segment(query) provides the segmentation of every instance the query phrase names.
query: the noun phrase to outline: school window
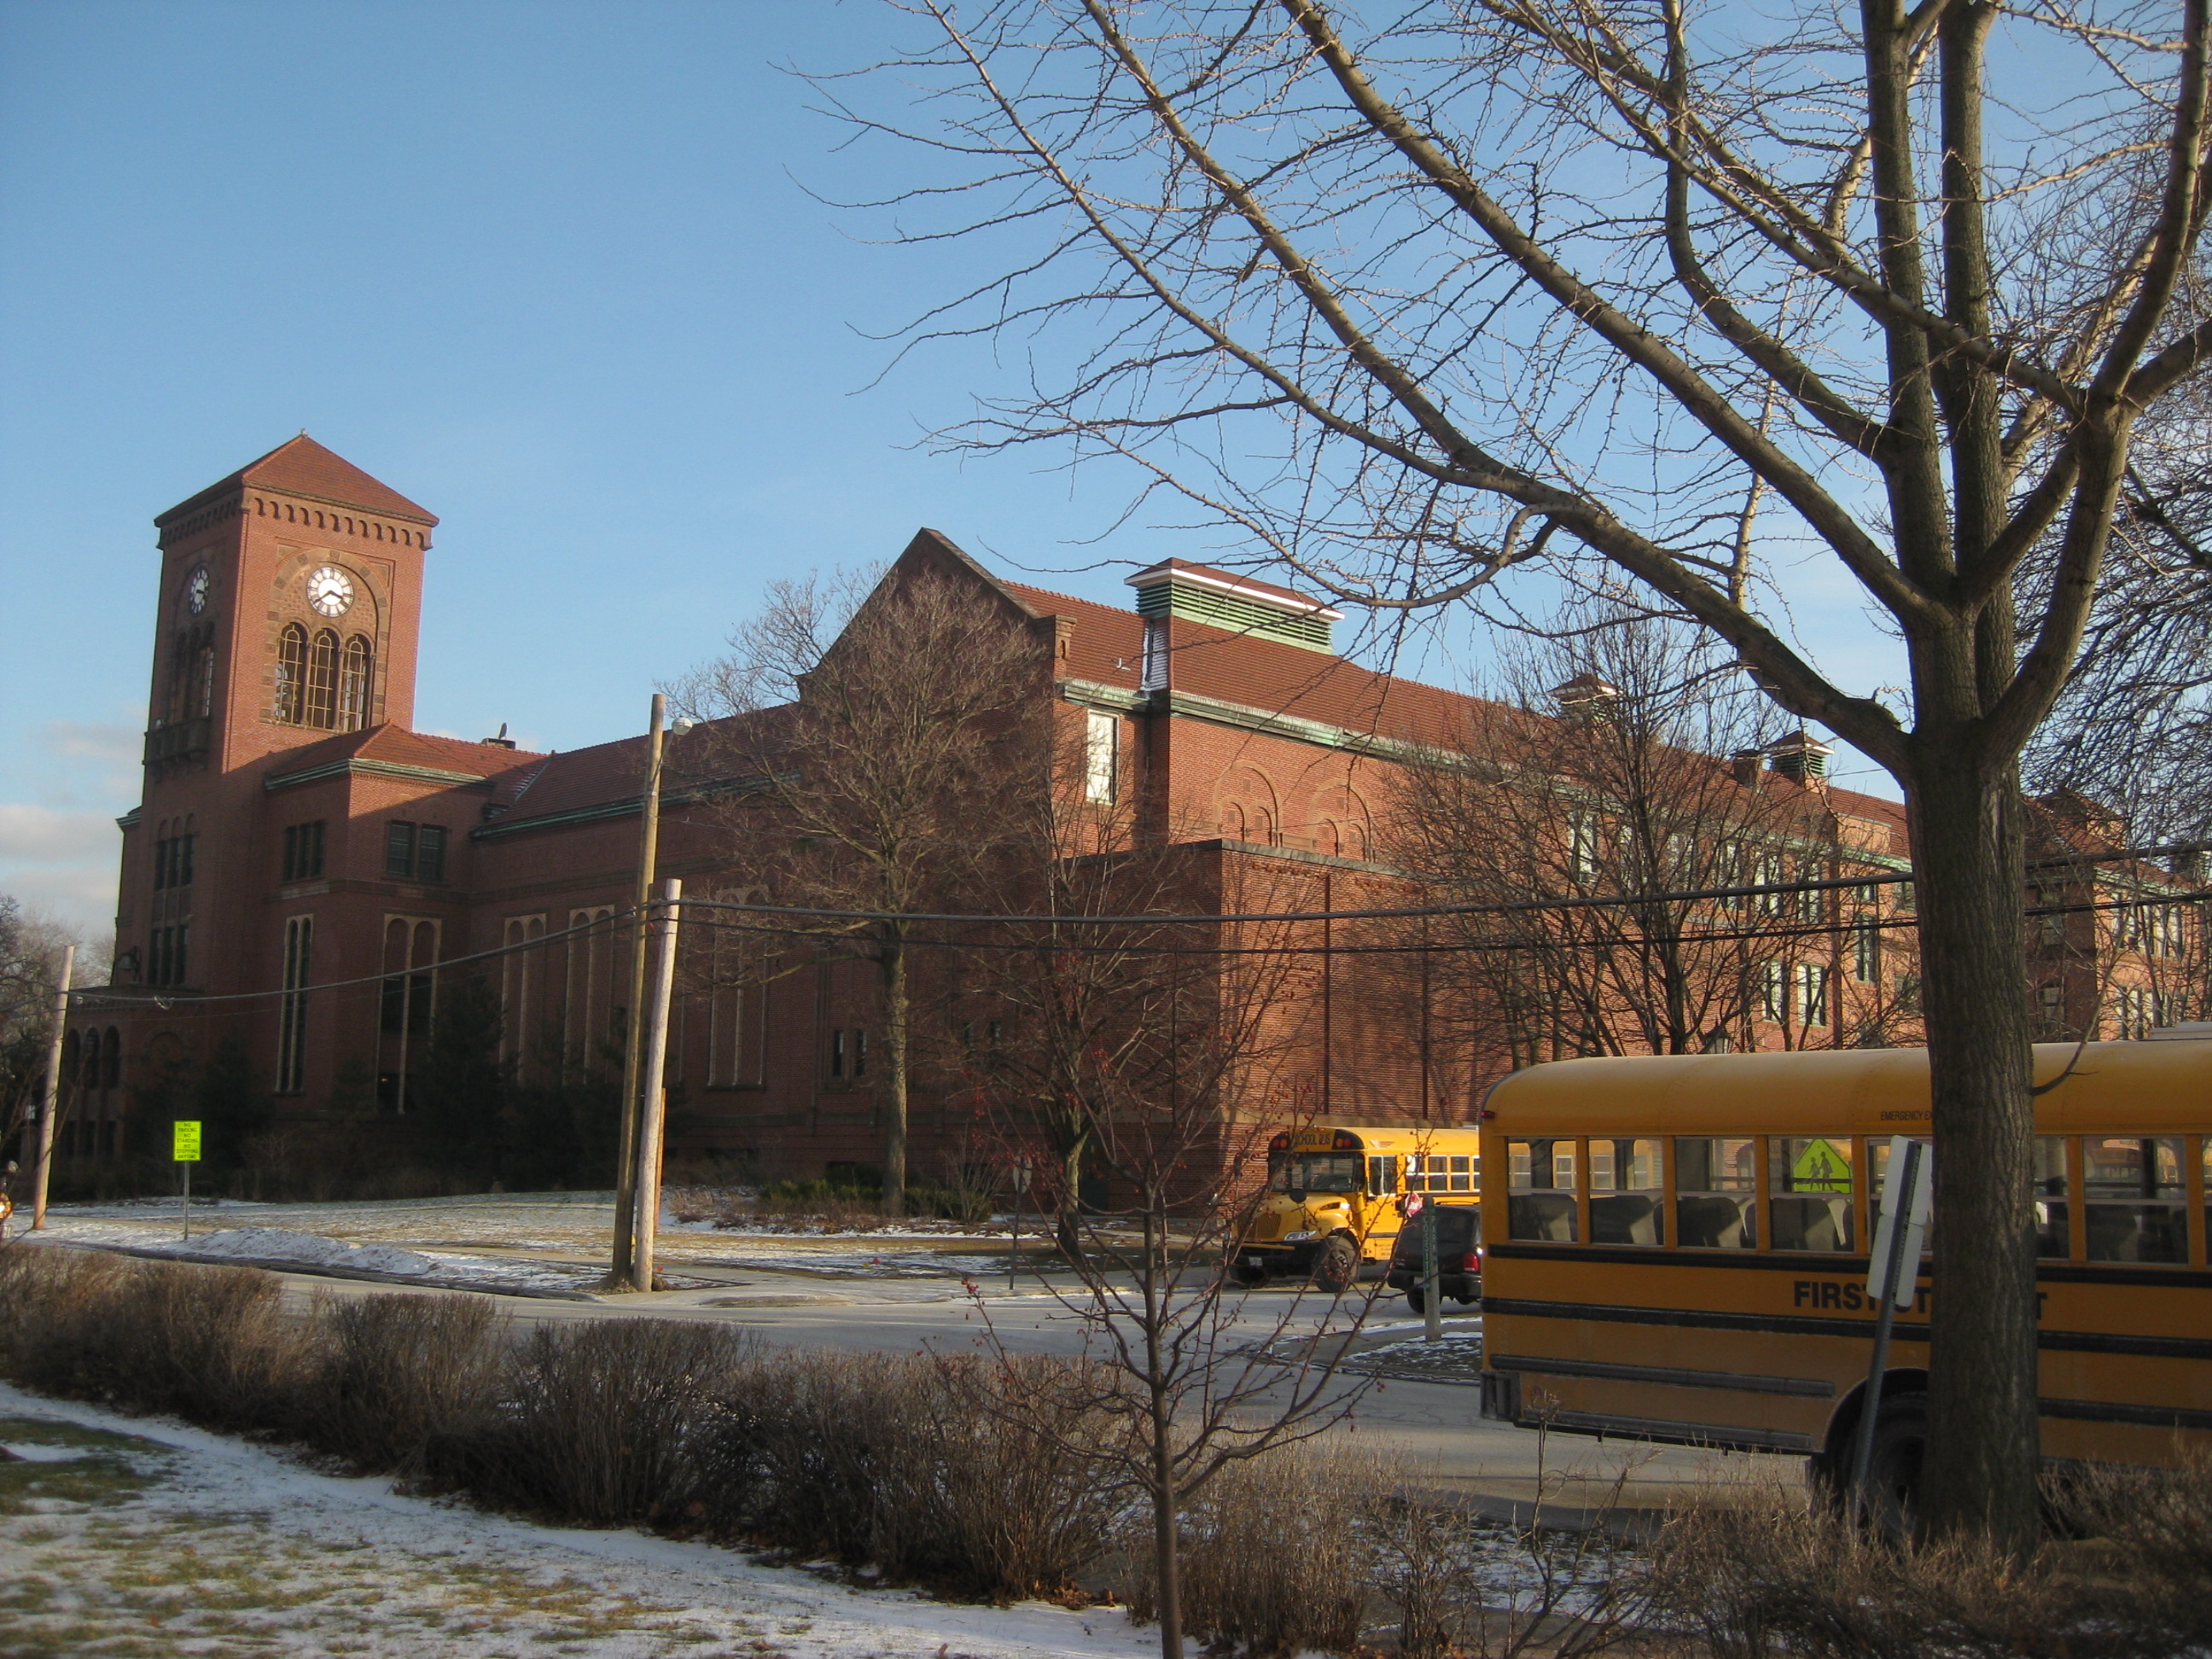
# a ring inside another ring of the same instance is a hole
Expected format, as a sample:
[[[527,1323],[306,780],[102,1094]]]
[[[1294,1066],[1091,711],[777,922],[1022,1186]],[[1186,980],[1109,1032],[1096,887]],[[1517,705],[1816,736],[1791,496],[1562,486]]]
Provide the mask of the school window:
[[[843,1028],[836,1028],[830,1033],[830,1077],[842,1080],[847,1074],[848,1060],[847,1033]]]
[[[868,1063],[868,1035],[866,1028],[856,1028],[853,1033],[853,1058],[852,1074],[856,1079],[866,1075]]]
[[[154,886],[157,891],[192,885],[196,833],[157,839],[155,844]]]
[[[1798,1002],[1802,1026],[1808,1028],[1826,1023],[1829,970],[1826,964],[1800,963],[1796,973]]]
[[[319,878],[324,874],[326,821],[319,820],[286,827],[283,832],[282,868],[282,880],[287,883]]]
[[[149,935],[145,982],[155,986],[173,986],[186,983],[188,971],[190,923],[154,928]]]
[[[1112,803],[1117,797],[1120,720],[1111,714],[1091,711],[1086,719],[1085,766],[1085,799],[1093,803]]]
[[[447,828],[435,824],[392,821],[387,823],[386,872],[386,878],[412,880],[426,884],[440,884],[446,880]]]
[[[312,915],[290,918],[286,921],[283,966],[283,994],[279,1004],[278,1047],[276,1089],[277,1093],[298,1093],[304,1089],[307,985],[311,969],[313,924]]]
[[[1855,980],[1861,983],[1877,983],[1881,975],[1881,936],[1878,927],[1869,922],[1856,927],[1853,935],[1853,969]]]
[[[1785,1022],[1788,1013],[1788,969],[1784,963],[1771,961],[1762,965],[1761,1011],[1766,1022],[1778,1024]]]
[[[429,1035],[433,1009],[433,977],[427,972],[394,974],[385,978],[380,988],[380,1029],[386,1036],[425,1038]]]

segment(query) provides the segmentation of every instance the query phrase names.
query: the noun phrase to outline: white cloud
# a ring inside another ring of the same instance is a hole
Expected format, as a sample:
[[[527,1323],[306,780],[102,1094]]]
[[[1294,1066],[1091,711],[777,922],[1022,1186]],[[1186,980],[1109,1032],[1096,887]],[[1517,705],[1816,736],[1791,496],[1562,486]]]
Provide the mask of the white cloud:
[[[135,769],[141,763],[142,734],[135,726],[124,724],[57,720],[48,723],[44,734],[46,744],[56,753],[70,758],[94,760],[113,767]]]
[[[46,912],[89,937],[101,937],[112,927],[120,836],[111,816],[97,812],[65,811],[33,805],[0,802],[0,890],[21,900],[27,909]]]
[[[0,864],[81,863],[95,855],[109,858],[115,851],[118,831],[112,816],[93,811],[64,811],[40,805],[0,802]]]

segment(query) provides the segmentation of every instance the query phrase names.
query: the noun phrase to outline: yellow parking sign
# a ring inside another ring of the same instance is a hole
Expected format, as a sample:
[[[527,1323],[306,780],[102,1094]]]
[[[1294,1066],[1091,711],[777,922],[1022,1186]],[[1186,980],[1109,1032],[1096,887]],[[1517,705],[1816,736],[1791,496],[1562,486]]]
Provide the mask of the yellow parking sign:
[[[173,1162],[189,1163],[202,1161],[202,1123],[198,1121],[173,1121]]]

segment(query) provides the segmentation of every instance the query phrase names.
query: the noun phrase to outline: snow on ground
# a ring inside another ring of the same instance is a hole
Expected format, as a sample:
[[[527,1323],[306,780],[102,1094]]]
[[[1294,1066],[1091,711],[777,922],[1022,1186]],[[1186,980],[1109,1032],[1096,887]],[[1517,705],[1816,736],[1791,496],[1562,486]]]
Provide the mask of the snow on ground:
[[[573,1295],[596,1289],[605,1275],[613,1214],[611,1194],[477,1194],[462,1198],[307,1204],[194,1204],[191,1239],[182,1238],[181,1210],[174,1200],[53,1206],[43,1240],[191,1257],[212,1257],[386,1275],[443,1286]],[[1006,1273],[1007,1261],[991,1237],[890,1226],[878,1232],[820,1235],[805,1228],[727,1230],[706,1222],[678,1223],[665,1210],[660,1260],[680,1285],[685,1267],[714,1271],[733,1269],[828,1279],[900,1283],[933,1298],[960,1297],[964,1282]],[[1040,1250],[1024,1252],[1025,1267],[1036,1262]]]
[[[283,1229],[256,1226],[223,1230],[190,1242],[191,1249],[199,1254],[252,1259],[294,1261],[305,1264],[343,1267],[367,1271],[414,1275],[429,1274],[437,1265],[428,1256],[395,1246],[380,1244],[358,1245],[319,1235],[304,1234]]]
[[[0,1462],[0,1652],[168,1658],[188,1655],[376,1655],[380,1659],[509,1659],[549,1650],[593,1659],[1017,1659],[1018,1656],[1139,1659],[1158,1651],[1158,1636],[1110,1608],[1071,1611],[1036,1602],[996,1609],[941,1603],[902,1592],[854,1589],[817,1572],[766,1566],[734,1552],[636,1534],[550,1528],[395,1492],[388,1481],[320,1475],[267,1449],[159,1419],[134,1419],[0,1387],[0,1443],[21,1460]]]

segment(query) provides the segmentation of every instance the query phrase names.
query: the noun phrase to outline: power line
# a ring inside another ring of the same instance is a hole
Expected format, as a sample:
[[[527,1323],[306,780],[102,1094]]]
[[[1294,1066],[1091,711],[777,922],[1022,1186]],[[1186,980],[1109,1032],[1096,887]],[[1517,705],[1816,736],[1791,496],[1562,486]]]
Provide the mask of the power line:
[[[838,921],[888,921],[980,927],[1018,925],[1148,927],[1404,920],[1533,914],[1763,898],[1911,883],[1911,872],[1887,872],[1727,887],[1616,895],[1594,895],[1453,905],[1320,911],[1100,915],[1073,914],[873,912],[685,898],[682,908],[771,916],[805,916]],[[1640,933],[1632,939],[1571,941],[1517,939],[1304,945],[1147,946],[1146,953],[1203,955],[1414,954],[1547,947],[1731,941],[1743,939],[1797,937],[1918,926],[1917,915],[1895,912],[1890,917],[1808,920],[1800,923],[1670,934]],[[109,987],[71,990],[73,1006],[160,1007],[166,1012],[380,985],[418,970],[437,971],[509,957],[629,924],[639,914],[634,905],[529,939],[428,963],[313,985],[227,994],[149,994]],[[2186,842],[2029,861],[2030,871],[2202,854],[2212,843]],[[2212,888],[2138,898],[2023,908],[2023,915],[2063,915],[2212,900]],[[1039,942],[923,939],[903,940],[914,948],[1035,950]],[[719,926],[778,936],[830,940],[850,936],[842,931],[735,923]],[[1127,955],[1131,946],[1079,947],[1062,945],[1052,948]]]

